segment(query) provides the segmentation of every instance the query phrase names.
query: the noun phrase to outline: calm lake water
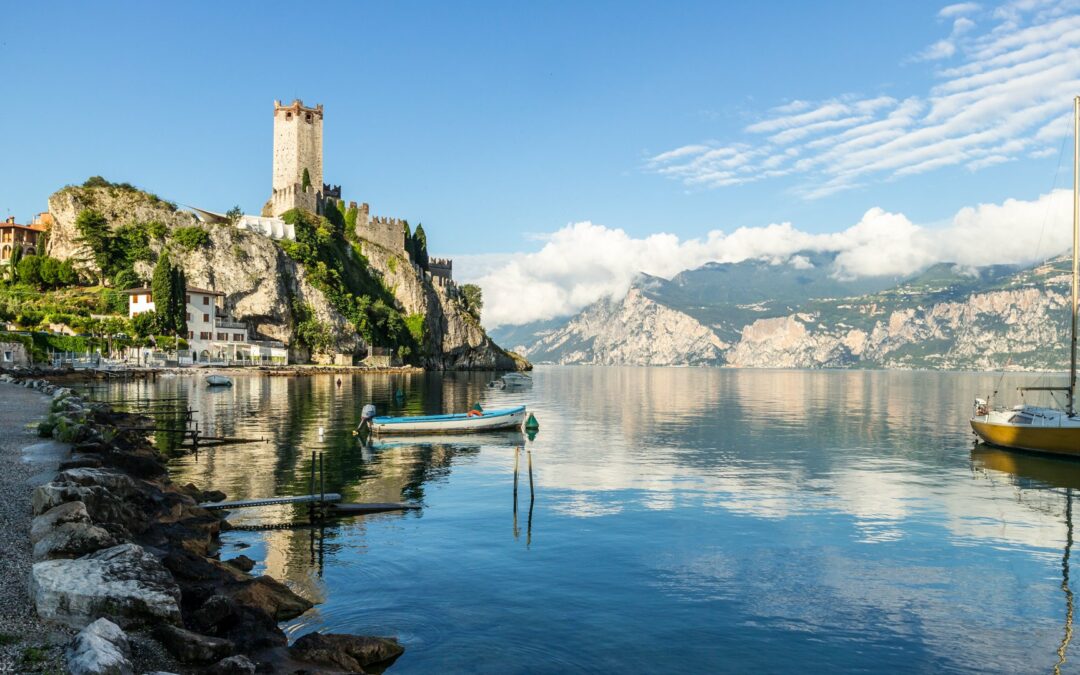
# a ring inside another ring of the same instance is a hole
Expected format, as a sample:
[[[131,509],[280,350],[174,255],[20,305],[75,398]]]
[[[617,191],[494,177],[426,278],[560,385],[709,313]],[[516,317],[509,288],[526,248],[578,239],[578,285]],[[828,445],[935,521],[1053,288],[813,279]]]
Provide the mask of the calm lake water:
[[[416,501],[422,510],[346,519],[318,528],[260,529],[305,519],[303,507],[287,506],[233,512],[232,522],[245,528],[224,534],[223,558],[242,553],[319,605],[286,627],[293,637],[315,629],[398,636],[408,649],[389,672],[604,672],[979,671],[1052,672],[1064,654],[1063,671],[1078,672],[1080,652],[1062,646],[1069,629],[1072,597],[1068,574],[1072,490],[1080,487],[1080,463],[974,448],[967,420],[974,396],[986,396],[1000,381],[992,374],[577,367],[537,368],[533,390],[513,393],[487,390],[485,374],[357,375],[335,387],[334,377],[238,377],[232,389],[209,389],[195,376],[92,388],[98,399],[147,400],[162,427],[173,423],[175,405],[191,407],[208,433],[266,439],[182,456],[173,463],[173,480],[225,491],[233,499],[307,493],[312,451],[324,453],[326,490],[343,493],[347,501]],[[362,447],[351,434],[363,403],[375,401],[380,411],[411,414],[462,411],[478,400],[489,408],[526,402],[542,426],[535,440],[503,435],[426,443],[417,439]],[[999,386],[1005,397],[1035,376],[1008,376]],[[515,455],[523,447],[516,515],[513,500]],[[530,505],[527,465],[531,454],[536,497]]]

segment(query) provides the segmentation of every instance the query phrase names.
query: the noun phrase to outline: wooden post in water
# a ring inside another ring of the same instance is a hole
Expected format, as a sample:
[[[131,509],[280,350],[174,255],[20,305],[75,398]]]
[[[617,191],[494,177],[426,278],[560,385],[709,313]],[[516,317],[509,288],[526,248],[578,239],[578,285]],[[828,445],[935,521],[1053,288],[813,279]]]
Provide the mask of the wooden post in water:
[[[310,474],[310,490],[309,494],[314,494],[315,488],[316,452],[312,450]],[[314,524],[314,504],[309,502],[309,521]]]
[[[532,463],[531,450],[527,451],[528,455],[529,480],[530,482],[530,502],[534,501],[534,495]]]
[[[325,485],[324,462],[324,453],[320,451],[319,456],[319,466],[320,488],[320,499],[319,504],[320,512],[320,518],[325,510],[324,498],[325,500]]]
[[[518,523],[517,519],[518,513],[518,478],[519,468],[520,448],[515,448],[514,480],[513,489],[513,534],[516,540],[519,535]]]

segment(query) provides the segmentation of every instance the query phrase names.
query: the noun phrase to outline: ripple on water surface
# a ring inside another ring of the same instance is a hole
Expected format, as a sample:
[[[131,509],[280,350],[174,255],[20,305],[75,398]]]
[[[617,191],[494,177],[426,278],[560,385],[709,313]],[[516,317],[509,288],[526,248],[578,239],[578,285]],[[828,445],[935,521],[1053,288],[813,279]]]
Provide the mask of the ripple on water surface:
[[[550,367],[536,370],[533,390],[505,393],[484,387],[491,374],[356,375],[291,378],[240,375],[229,390],[211,391],[196,377],[106,385],[91,393],[147,411],[162,428],[181,424],[189,406],[203,433],[259,440],[179,456],[172,464],[174,480],[225,491],[233,499],[309,493],[313,452],[322,454],[325,489],[353,501],[415,501],[424,507],[418,512],[378,514],[309,527],[304,506],[235,511],[229,518],[242,528],[223,534],[223,557],[242,553],[319,605],[286,626],[292,637],[314,629],[399,636],[408,648],[392,672],[738,671],[749,670],[1025,671],[1053,669],[1068,621],[1064,552],[1071,530],[1071,492],[1080,485],[1079,464],[972,448],[966,419],[972,399],[998,386],[995,375],[916,373]],[[392,414],[438,413],[525,403],[537,414],[542,428],[534,442],[515,437],[399,441],[362,447],[350,433],[367,401]],[[520,444],[518,492],[514,509],[514,459]],[[529,499],[528,459],[532,455],[535,501]],[[1026,378],[1010,376],[997,390],[1008,391]],[[176,437],[161,433],[159,446],[175,447]]]

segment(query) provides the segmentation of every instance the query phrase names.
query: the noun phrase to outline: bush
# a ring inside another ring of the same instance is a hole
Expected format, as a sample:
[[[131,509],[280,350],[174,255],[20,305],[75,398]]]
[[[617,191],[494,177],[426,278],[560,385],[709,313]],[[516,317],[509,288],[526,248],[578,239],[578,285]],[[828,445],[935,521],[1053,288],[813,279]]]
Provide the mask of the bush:
[[[200,226],[188,226],[177,228],[173,233],[173,237],[177,244],[186,250],[191,251],[209,244],[210,240],[209,232]]]

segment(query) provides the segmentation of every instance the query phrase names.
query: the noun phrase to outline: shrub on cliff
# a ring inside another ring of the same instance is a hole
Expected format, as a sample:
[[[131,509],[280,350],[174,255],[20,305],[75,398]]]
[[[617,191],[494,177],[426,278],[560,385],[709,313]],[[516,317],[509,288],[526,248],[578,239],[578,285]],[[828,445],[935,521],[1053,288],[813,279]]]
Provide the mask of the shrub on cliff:
[[[296,241],[284,240],[278,243],[288,256],[305,267],[309,282],[323,293],[331,305],[350,322],[368,344],[396,349],[403,358],[417,353],[417,347],[396,304],[396,298],[368,268],[357,246],[346,241],[343,236],[344,228],[337,227],[326,217],[321,218],[299,210],[291,210],[282,215],[283,220],[293,225],[296,233]]]
[[[176,228],[173,232],[173,239],[179,246],[188,251],[193,251],[198,248],[206,246],[210,243],[210,236],[208,231],[199,226],[187,226]]]
[[[93,209],[84,209],[77,217],[75,223],[80,242],[89,249],[103,282],[110,281],[116,286],[122,286],[137,278],[133,270],[135,262],[153,260],[153,253],[149,244],[149,235],[146,228],[139,224],[131,224],[110,228],[108,221],[102,213]]]

